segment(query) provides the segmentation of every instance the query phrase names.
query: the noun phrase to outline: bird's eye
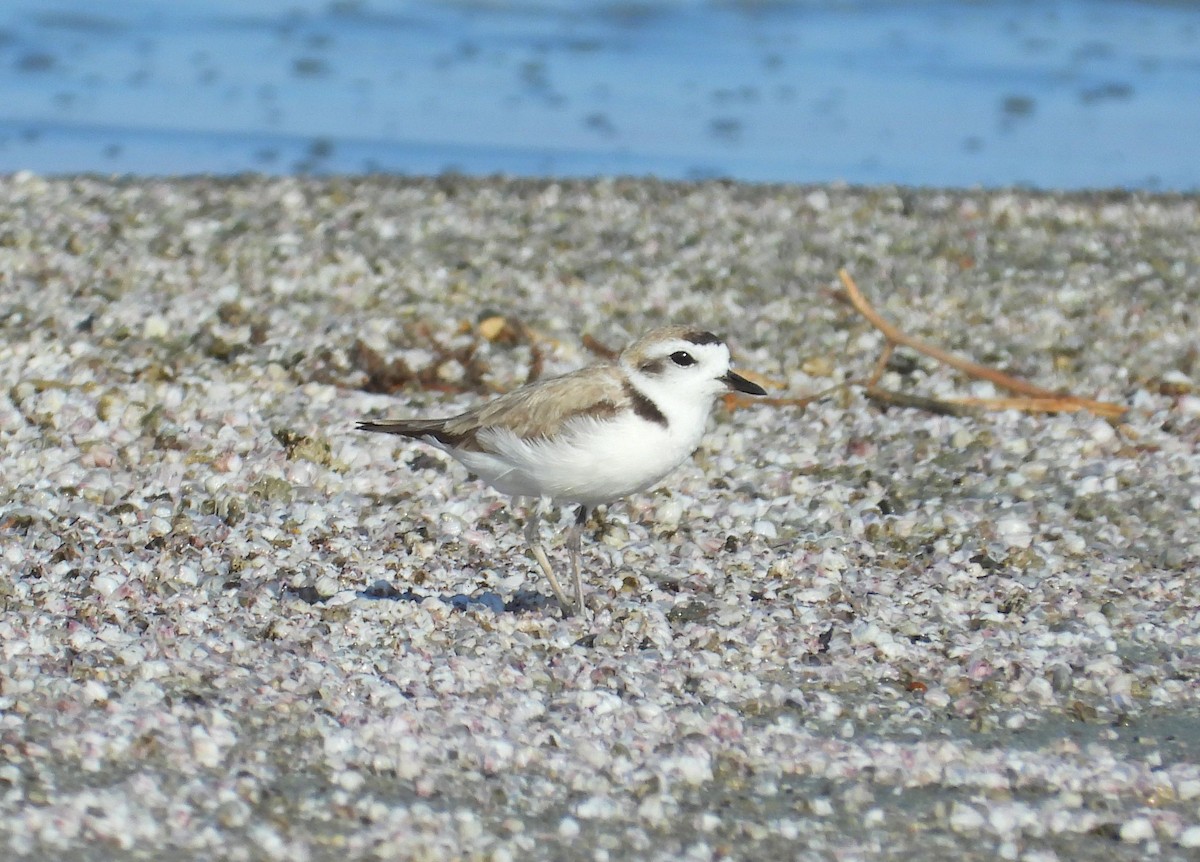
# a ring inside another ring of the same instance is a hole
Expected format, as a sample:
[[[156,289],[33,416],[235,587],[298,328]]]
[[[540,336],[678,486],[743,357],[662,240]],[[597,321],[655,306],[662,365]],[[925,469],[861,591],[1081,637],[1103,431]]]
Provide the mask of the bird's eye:
[[[687,367],[695,364],[696,360],[687,351],[678,351],[671,354],[670,358],[672,362],[681,367]]]

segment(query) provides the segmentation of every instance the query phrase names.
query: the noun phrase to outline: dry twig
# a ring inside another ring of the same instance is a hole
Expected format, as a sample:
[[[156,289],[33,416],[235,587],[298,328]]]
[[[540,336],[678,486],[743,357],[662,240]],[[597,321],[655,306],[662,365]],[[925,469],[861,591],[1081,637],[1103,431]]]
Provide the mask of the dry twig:
[[[730,392],[722,396],[722,402],[726,409],[732,411],[743,407],[754,406],[793,406],[804,407],[833,393],[847,388],[848,383],[840,383],[824,390],[804,396],[765,397],[744,395],[736,392]],[[783,384],[755,375],[760,381],[767,380],[762,385],[772,388],[782,388]],[[743,372],[739,371],[744,376],[750,376]]]
[[[865,387],[865,394],[871,400],[887,405],[919,409],[939,415],[968,416],[976,415],[981,412],[977,407],[960,403],[955,401],[897,392],[871,385]]]
[[[529,367],[525,380],[526,384],[536,381],[543,373],[545,359],[542,336],[519,318],[500,315],[492,315],[481,320],[476,328],[477,334],[490,342],[514,345],[524,342],[529,345],[531,354]]]
[[[595,355],[604,360],[612,360],[616,359],[620,352],[606,345],[590,334],[584,334],[582,338],[582,343],[585,348]]]
[[[865,383],[869,396],[890,403],[905,403],[917,406],[912,397],[882,391],[876,385],[895,346],[904,346],[931,357],[975,378],[986,380],[1021,397],[997,399],[962,398],[952,399],[916,399],[922,408],[959,415],[981,409],[1015,409],[1033,412],[1065,412],[1085,410],[1105,418],[1116,419],[1125,412],[1125,407],[1114,403],[1098,401],[1042,388],[993,368],[970,361],[907,334],[886,320],[869,304],[845,268],[838,271],[847,299],[854,309],[885,336],[887,344],[870,377]]]

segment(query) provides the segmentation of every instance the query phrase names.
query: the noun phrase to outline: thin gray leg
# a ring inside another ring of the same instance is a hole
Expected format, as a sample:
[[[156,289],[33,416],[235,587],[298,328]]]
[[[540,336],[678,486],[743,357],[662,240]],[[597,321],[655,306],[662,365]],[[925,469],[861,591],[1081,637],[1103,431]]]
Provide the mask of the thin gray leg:
[[[554,574],[547,556],[539,540],[538,533],[538,528],[540,520],[539,503],[535,499],[528,508],[528,514],[524,532],[525,539],[539,565],[550,584],[553,591],[561,606],[564,616],[569,616],[573,613],[571,605]]]
[[[567,545],[572,565],[574,579],[576,602],[581,611],[586,617],[586,607],[584,603],[583,585],[580,566],[582,532],[589,514],[588,508],[581,504],[577,510],[574,523],[569,530],[567,540]]]

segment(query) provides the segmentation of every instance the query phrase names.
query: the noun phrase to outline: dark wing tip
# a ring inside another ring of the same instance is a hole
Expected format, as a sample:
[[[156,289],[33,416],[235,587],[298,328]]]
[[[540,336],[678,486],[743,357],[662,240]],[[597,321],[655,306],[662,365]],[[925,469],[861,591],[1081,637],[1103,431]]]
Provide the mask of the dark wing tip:
[[[420,433],[422,429],[402,420],[359,420],[356,424],[356,430],[363,431],[395,434],[409,436]]]
[[[359,420],[356,424],[356,430],[393,434],[409,438],[430,441],[447,447],[476,449],[474,429],[458,433],[448,432],[445,428],[445,420],[385,420],[381,421]]]

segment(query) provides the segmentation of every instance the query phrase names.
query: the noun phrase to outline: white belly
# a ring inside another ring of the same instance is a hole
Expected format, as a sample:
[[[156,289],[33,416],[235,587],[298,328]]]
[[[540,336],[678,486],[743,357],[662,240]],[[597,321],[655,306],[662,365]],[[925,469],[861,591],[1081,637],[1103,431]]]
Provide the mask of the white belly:
[[[691,423],[695,433],[679,433],[631,414],[623,418],[603,420],[582,419],[569,422],[559,437],[529,442],[505,431],[493,431],[479,441],[496,453],[450,452],[465,466],[502,493],[523,496],[548,496],[559,502],[594,506],[621,498],[654,485],[692,454],[704,430],[703,422]]]

